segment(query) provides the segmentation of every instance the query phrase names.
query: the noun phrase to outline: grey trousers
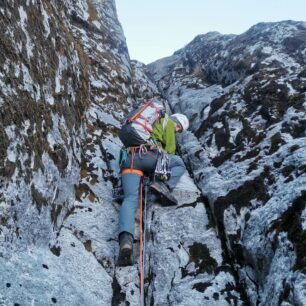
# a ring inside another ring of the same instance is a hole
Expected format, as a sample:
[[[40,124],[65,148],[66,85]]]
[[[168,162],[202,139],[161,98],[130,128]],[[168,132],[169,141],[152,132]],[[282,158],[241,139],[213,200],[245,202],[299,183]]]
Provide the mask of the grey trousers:
[[[133,173],[130,173],[122,175],[122,183],[124,194],[124,198],[119,215],[119,234],[124,231],[128,232],[134,236],[134,225],[135,215],[139,202],[139,190],[141,179],[142,179],[140,175]],[[143,171],[146,175],[150,175],[154,173],[159,153],[153,149],[145,154],[140,155],[136,153],[133,160],[130,153],[122,166],[121,170],[132,168]],[[185,166],[181,158],[176,155],[168,154],[171,174],[170,180],[166,182],[170,190],[174,188],[185,171]]]

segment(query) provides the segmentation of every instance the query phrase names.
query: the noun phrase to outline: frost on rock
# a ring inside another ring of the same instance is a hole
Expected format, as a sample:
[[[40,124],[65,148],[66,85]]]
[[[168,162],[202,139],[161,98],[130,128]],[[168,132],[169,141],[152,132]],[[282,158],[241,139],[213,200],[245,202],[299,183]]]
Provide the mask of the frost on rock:
[[[213,305],[244,305],[232,270],[224,257],[220,241],[215,230],[211,225],[207,214],[205,205],[199,191],[186,172],[172,194],[180,201],[177,207],[164,207],[157,202],[155,197],[149,193],[147,199],[147,204],[144,214],[145,221],[144,284],[145,300],[146,304],[161,305],[168,302],[172,305],[202,305],[206,303]],[[135,278],[138,279],[139,267],[139,228],[138,223],[135,231],[134,256],[136,263],[133,267],[116,268],[114,277],[118,295],[116,302],[128,302],[132,305],[139,305],[139,283],[135,282]]]
[[[178,136],[179,151],[192,175],[185,174],[173,192],[179,203],[177,207],[163,207],[151,194],[147,201],[145,236],[146,245],[144,278],[145,298],[148,305],[301,305],[305,304],[305,145],[305,24],[292,21],[257,25],[242,35],[223,35],[215,32],[197,36],[191,43],[171,56],[147,66],[130,60],[123,31],[118,20],[114,0],[94,1],[79,0],[41,1],[27,0],[21,7],[15,0],[1,6],[2,50],[10,50],[0,60],[0,218],[0,305],[139,305],[139,211],[137,217],[134,245],[135,266],[122,268],[116,267],[118,248],[118,216],[120,205],[112,200],[112,188],[119,183],[119,152],[122,145],[118,138],[122,119],[132,107],[144,99],[158,96],[175,111],[186,113],[191,123],[191,130]]]
[[[11,50],[2,58],[0,76],[0,118],[0,213],[1,217],[0,234],[1,287],[0,305],[49,305],[57,303],[63,305],[110,305],[116,293],[114,271],[115,255],[118,251],[118,205],[112,203],[111,189],[118,179],[118,164],[117,157],[121,144],[117,137],[120,120],[132,103],[131,70],[127,49],[122,30],[110,1],[101,3],[96,7],[92,1],[48,1],[28,1],[21,6],[14,2],[7,3],[1,10],[0,20],[3,30],[2,50]],[[100,31],[90,25],[96,20],[99,24]],[[104,86],[93,87],[91,79]]]
[[[175,111],[186,113],[191,123],[191,132],[184,133],[180,138],[185,159],[191,170],[197,185],[208,200],[224,242],[251,304],[256,305],[303,305],[303,293],[297,297],[296,292],[302,288],[296,280],[303,282],[305,270],[304,254],[305,246],[305,157],[306,124],[305,117],[305,88],[306,82],[304,49],[305,51],[305,23],[289,21],[276,23],[260,23],[241,35],[201,35],[173,55],[148,65],[148,71]],[[210,88],[215,88],[214,93],[205,91]]]

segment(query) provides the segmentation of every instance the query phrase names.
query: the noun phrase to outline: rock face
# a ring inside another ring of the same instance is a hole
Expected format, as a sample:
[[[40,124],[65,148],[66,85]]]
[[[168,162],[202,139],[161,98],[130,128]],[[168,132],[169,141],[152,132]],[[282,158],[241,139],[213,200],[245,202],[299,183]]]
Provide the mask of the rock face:
[[[30,1],[7,1],[0,4],[1,24],[0,89],[0,214],[1,218],[0,233],[0,305],[11,305],[110,305],[113,298],[113,268],[117,230],[117,210],[111,202],[111,190],[118,168],[115,158],[121,144],[115,138],[119,125],[119,120],[132,102],[131,69],[124,36],[116,15],[114,1]],[[94,234],[95,241],[89,239]]]
[[[305,154],[305,100],[306,78],[305,24],[293,22],[259,24],[240,36],[226,36],[216,33],[199,36],[185,48],[170,57],[147,66],[135,61],[130,61],[122,29],[118,21],[114,0],[78,0],[49,1],[25,0],[0,3],[1,41],[0,76],[0,305],[89,305],[139,305],[139,223],[137,219],[135,234],[135,266],[118,269],[115,264],[118,251],[118,214],[120,205],[112,200],[112,187],[118,183],[118,157],[121,144],[117,136],[123,116],[144,98],[160,95],[169,108],[187,113],[192,122],[191,130],[179,136],[180,152],[188,168],[174,192],[180,204],[176,207],[164,207],[148,194],[146,206],[144,297],[146,305],[305,305],[305,299]]]
[[[306,157],[305,151],[306,129],[305,115],[306,105],[306,23],[288,21],[287,22],[258,24],[242,35],[222,35],[218,33],[210,33],[196,37],[191,43],[170,57],[162,59],[149,65],[148,69],[164,96],[170,103],[174,112],[185,112],[191,120],[191,131],[182,136],[182,143],[195,143],[189,150],[182,149],[185,159],[191,170],[197,185],[208,200],[224,243],[247,294],[250,305],[306,305],[305,277],[305,233],[306,175],[305,171]]]
[[[118,180],[118,155],[121,144],[117,136],[121,117],[139,100],[159,93],[158,87],[146,76],[146,66],[137,62],[130,62],[122,30],[117,18],[114,1],[29,1],[24,2],[14,1],[0,5],[1,20],[0,121],[1,152],[0,157],[0,210],[1,214],[0,235],[0,304],[5,306],[16,305],[139,305],[139,246],[138,225],[135,234],[135,266],[126,268],[116,268],[115,264],[118,251],[118,218],[119,204],[112,201],[112,187]],[[180,204],[177,208],[165,208],[155,201],[150,200],[146,209],[145,298],[147,304],[160,305],[167,303],[174,305],[202,305],[206,302],[212,305],[242,305],[241,293],[236,283],[237,276],[227,261],[216,233],[209,223],[203,200],[188,173],[176,191]]]

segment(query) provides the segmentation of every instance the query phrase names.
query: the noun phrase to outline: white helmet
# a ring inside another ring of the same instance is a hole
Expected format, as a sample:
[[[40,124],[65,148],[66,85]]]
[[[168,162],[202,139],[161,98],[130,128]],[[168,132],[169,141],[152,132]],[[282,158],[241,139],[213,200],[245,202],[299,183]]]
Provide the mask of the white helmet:
[[[178,122],[182,127],[183,131],[187,130],[189,126],[189,122],[188,118],[184,115],[179,113],[176,113],[170,116],[170,118],[174,119],[174,121]]]

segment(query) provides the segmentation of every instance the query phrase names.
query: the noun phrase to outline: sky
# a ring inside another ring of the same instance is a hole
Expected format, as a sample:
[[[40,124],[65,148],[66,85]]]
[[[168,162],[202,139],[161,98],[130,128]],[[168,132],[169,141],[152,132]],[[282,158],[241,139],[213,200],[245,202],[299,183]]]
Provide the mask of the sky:
[[[191,41],[195,36],[212,31],[217,31],[223,34],[240,34],[248,30],[251,26],[261,22],[266,22],[288,20],[306,21],[306,0],[115,0],[119,19],[124,31],[131,59],[136,59],[146,64],[161,58],[172,55],[175,51],[183,47]]]

